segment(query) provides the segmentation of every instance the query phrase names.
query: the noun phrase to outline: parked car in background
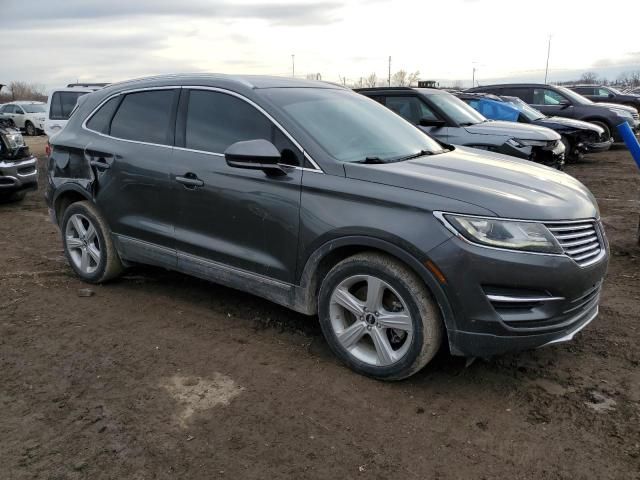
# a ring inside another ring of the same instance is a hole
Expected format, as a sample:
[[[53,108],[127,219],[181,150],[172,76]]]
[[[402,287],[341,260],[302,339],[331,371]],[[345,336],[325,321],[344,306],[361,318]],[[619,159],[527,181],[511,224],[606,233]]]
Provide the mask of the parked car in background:
[[[44,131],[45,109],[45,104],[42,102],[17,101],[5,104],[0,107],[0,118],[4,119],[11,120],[15,126],[30,136],[34,136],[40,134]]]
[[[481,92],[494,94],[500,96],[513,96],[521,99],[547,116],[556,116],[586,121],[596,124],[604,129],[606,139],[612,136],[616,142],[622,141],[616,127],[622,123],[628,123],[634,132],[640,132],[640,120],[637,112],[634,108],[615,104],[597,104],[575,92],[565,87],[542,84],[506,84],[479,86],[466,90],[466,92]]]
[[[491,119],[533,124],[549,128],[557,132],[565,146],[567,160],[579,160],[583,154],[600,152],[609,150],[613,142],[611,138],[605,139],[603,129],[597,125],[587,122],[561,117],[548,117],[518,98],[506,96],[500,97],[492,94],[459,92],[455,95],[486,117]]]
[[[86,96],[65,128],[51,139],[46,197],[53,222],[60,227],[65,254],[75,273],[86,282],[100,283],[118,276],[127,264],[154,264],[248,291],[308,315],[318,315],[327,342],[340,359],[356,371],[379,379],[396,380],[415,374],[435,355],[444,339],[454,355],[484,356],[567,341],[596,317],[602,280],[607,267],[608,249],[594,196],[575,178],[528,161],[468,148],[442,145],[381,105],[338,85],[276,77],[207,75],[170,75],[120,83]]]
[[[611,103],[625,105],[640,110],[640,94],[624,93],[613,87],[601,85],[576,85],[567,87],[596,103]]]
[[[445,144],[460,145],[483,149],[530,160],[560,169],[564,166],[565,147],[560,140],[560,135],[547,128],[501,121],[490,121],[451,93],[439,89],[419,88],[391,88],[372,88],[356,89],[357,92],[375,100],[392,110],[414,125]]]
[[[630,93],[635,94],[640,94],[640,87],[632,87],[624,90],[623,93],[628,94]]]
[[[37,159],[31,155],[20,132],[10,120],[0,119],[0,200],[19,200],[23,199],[27,191],[37,189],[38,172],[37,167]]]
[[[46,115],[44,129],[46,134],[50,137],[62,129],[66,124],[68,119],[76,104],[79,97],[97,90],[107,85],[106,83],[78,83],[76,84],[70,84],[63,88],[56,88],[49,93],[48,101],[46,109]]]

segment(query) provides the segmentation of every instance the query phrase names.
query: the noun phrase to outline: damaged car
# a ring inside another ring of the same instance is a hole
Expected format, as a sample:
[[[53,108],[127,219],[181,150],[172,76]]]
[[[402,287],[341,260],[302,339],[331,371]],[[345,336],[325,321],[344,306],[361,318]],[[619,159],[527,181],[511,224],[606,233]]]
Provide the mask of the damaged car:
[[[37,159],[31,155],[28,146],[26,146],[22,135],[13,122],[5,119],[0,119],[0,200],[18,201],[23,199],[28,191],[36,190],[38,185],[38,176]]]
[[[565,160],[565,146],[557,133],[547,128],[535,125],[515,124],[511,122],[489,120],[454,95],[443,90],[428,88],[392,87],[388,88],[371,88],[355,89],[358,93],[374,99],[433,137],[446,144],[465,146],[487,150],[533,161],[561,170]]]
[[[481,357],[568,341],[597,316],[600,293],[610,254],[595,198],[581,182],[563,173],[526,160],[460,146],[443,145],[375,101],[335,84],[281,77],[194,74],[160,76],[115,84],[83,97],[65,128],[51,138],[46,196],[52,222],[59,227],[66,259],[79,278],[90,283],[105,283],[136,263],[161,266],[254,294],[318,319],[329,346],[344,363],[361,374],[384,380],[399,380],[420,371],[445,343],[453,355]],[[516,127],[540,128],[507,122]]]
[[[566,151],[565,155],[566,161],[573,161],[580,160],[584,154],[601,152],[609,150],[614,141],[611,137],[607,138],[603,128],[595,124],[578,120],[555,116],[549,118],[517,97],[499,96],[489,94],[460,92],[455,95],[486,117],[491,119],[533,124],[554,130],[560,135]]]

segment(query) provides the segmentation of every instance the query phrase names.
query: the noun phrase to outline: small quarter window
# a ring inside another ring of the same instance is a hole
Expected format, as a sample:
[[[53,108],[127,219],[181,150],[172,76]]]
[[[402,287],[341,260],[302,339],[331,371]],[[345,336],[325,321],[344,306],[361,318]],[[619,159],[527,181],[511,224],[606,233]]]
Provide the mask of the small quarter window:
[[[107,101],[89,120],[87,123],[87,128],[94,131],[105,134],[109,134],[110,130],[111,120],[116,109],[117,108],[121,98],[120,96],[116,96]]]

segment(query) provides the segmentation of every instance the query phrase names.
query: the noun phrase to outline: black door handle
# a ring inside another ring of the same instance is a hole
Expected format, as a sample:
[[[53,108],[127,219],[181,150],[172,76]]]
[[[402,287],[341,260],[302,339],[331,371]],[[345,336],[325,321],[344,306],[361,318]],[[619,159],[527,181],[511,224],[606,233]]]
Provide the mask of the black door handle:
[[[204,182],[198,178],[195,174],[190,172],[182,176],[176,176],[175,179],[178,182],[182,184],[187,188],[193,188],[200,187],[204,186]]]
[[[106,161],[104,158],[100,158],[96,160],[90,160],[90,165],[95,167],[99,169],[105,170],[111,168],[111,167]]]

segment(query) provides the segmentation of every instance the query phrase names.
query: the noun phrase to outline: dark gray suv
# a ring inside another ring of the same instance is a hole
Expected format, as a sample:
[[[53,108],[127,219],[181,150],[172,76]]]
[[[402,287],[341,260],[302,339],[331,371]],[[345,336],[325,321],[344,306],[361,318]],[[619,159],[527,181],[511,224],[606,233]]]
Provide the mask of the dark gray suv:
[[[601,283],[607,266],[608,250],[595,199],[581,183],[567,175],[527,161],[471,149],[442,145],[378,103],[337,85],[282,78],[201,75],[156,77],[116,84],[83,97],[65,129],[51,139],[46,196],[53,221],[60,226],[66,257],[77,274],[87,282],[102,282],[115,278],[125,267],[137,263],[157,265],[244,290],[309,315],[318,314],[327,341],[338,357],[358,372],[382,379],[402,379],[420,370],[446,341],[453,355],[484,356],[568,340],[597,316]]]
[[[604,129],[606,138],[613,137],[615,141],[623,141],[616,127],[621,124],[626,122],[636,134],[640,133],[640,119],[635,108],[624,105],[620,105],[613,103],[596,103],[566,87],[542,84],[502,84],[475,87],[467,90],[467,92],[480,92],[494,94],[500,96],[507,96],[518,97],[538,110],[548,116],[556,116],[570,118],[594,123]]]

